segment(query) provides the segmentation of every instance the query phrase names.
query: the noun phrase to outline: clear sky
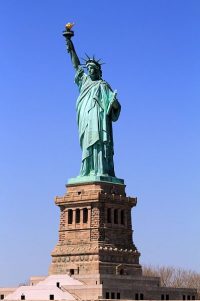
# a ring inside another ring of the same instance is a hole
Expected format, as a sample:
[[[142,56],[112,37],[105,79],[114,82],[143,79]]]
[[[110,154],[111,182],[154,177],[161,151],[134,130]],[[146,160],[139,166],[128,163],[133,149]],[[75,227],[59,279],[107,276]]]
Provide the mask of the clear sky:
[[[0,5],[0,141],[0,200],[1,204],[0,217],[0,286],[12,286],[24,282],[32,275],[46,275],[51,261],[50,254],[58,239],[59,211],[54,204],[54,196],[64,194],[66,181],[71,177],[78,175],[81,156],[76,121],[75,104],[78,92],[74,82],[74,72],[66,49],[62,31],[66,22],[71,21],[75,22],[75,36],[73,40],[78,53],[82,57],[87,53],[101,59],[106,63],[103,67],[103,77],[113,88],[118,90],[118,96],[122,106],[121,116],[114,126],[115,152],[115,167],[117,176],[125,179],[127,194],[138,197],[138,204],[133,213],[134,241],[141,254],[141,264],[170,265],[200,271],[200,116],[200,0],[126,0],[122,1],[110,0],[93,1],[39,0],[1,0]]]

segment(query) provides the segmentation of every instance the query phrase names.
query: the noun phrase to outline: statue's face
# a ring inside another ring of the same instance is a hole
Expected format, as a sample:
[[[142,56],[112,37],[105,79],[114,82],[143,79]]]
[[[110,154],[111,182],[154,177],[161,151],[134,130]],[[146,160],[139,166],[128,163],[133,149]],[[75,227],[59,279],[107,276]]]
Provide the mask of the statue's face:
[[[94,65],[90,65],[86,68],[88,69],[88,73],[89,75],[92,80],[98,80],[100,78],[98,69],[93,66]]]

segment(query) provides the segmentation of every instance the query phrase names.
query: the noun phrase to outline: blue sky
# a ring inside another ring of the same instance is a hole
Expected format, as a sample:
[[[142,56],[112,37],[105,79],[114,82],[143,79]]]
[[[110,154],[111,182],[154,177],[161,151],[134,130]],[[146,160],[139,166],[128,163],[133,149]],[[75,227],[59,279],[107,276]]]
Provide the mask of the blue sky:
[[[66,22],[72,21],[76,22],[74,43],[80,57],[84,57],[85,52],[100,58],[106,63],[103,67],[103,77],[113,88],[118,90],[118,96],[122,106],[121,116],[114,126],[115,152],[115,168],[117,176],[125,179],[127,194],[138,197],[138,204],[133,213],[134,241],[141,253],[141,264],[172,265],[200,272],[200,184],[200,138],[199,98],[200,92],[200,2],[196,0],[146,0],[102,1],[1,0],[0,7],[0,65],[1,69],[0,92],[0,199],[1,203],[0,218],[0,235],[1,239],[0,258],[0,286],[11,286],[25,281],[32,275],[43,275],[47,274],[51,259],[50,254],[58,239],[59,211],[54,204],[54,196],[64,194],[67,180],[77,175],[79,171],[81,158],[76,121],[75,104],[78,92],[74,82],[74,74],[62,34]]]

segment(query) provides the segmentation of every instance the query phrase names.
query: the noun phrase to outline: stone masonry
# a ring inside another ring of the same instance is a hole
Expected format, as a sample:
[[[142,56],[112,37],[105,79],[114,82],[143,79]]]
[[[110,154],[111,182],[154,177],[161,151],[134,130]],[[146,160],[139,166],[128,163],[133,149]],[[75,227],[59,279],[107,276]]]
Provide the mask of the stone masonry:
[[[197,295],[196,289],[170,288],[160,286],[160,279],[157,277],[144,277],[142,274],[142,268],[139,262],[140,254],[133,242],[132,235],[131,209],[136,206],[138,200],[134,197],[127,197],[125,191],[125,185],[119,184],[113,184],[106,182],[95,182],[73,185],[67,185],[67,191],[64,196],[55,198],[55,203],[60,209],[60,217],[59,240],[52,253],[52,262],[49,271],[50,275],[54,275],[67,274],[83,283],[85,286],[79,289],[73,290],[66,286],[67,291],[74,294],[80,300],[114,299],[133,300],[177,300],[186,299],[194,300]]]
[[[126,197],[124,185],[113,185],[101,182],[100,183],[79,185],[68,185],[68,192],[62,197],[56,197],[55,203],[59,206],[61,211],[59,235],[59,241],[52,254],[52,264],[50,268],[50,273],[53,274],[67,273],[72,274],[90,274],[95,273],[118,274],[141,275],[141,267],[139,263],[139,257],[140,255],[132,241],[131,210],[137,203],[137,198]]]

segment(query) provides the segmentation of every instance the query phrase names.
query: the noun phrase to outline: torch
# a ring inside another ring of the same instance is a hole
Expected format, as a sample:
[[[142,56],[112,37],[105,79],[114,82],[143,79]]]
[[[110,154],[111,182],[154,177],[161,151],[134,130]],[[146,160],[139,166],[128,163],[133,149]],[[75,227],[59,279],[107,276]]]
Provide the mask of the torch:
[[[74,31],[71,30],[71,29],[74,25],[74,23],[67,23],[65,26],[65,31],[63,31],[63,36],[65,37],[67,46],[68,46],[68,52],[70,52],[70,49],[69,49],[71,42],[70,44],[71,40],[71,37],[75,36],[74,35]]]

